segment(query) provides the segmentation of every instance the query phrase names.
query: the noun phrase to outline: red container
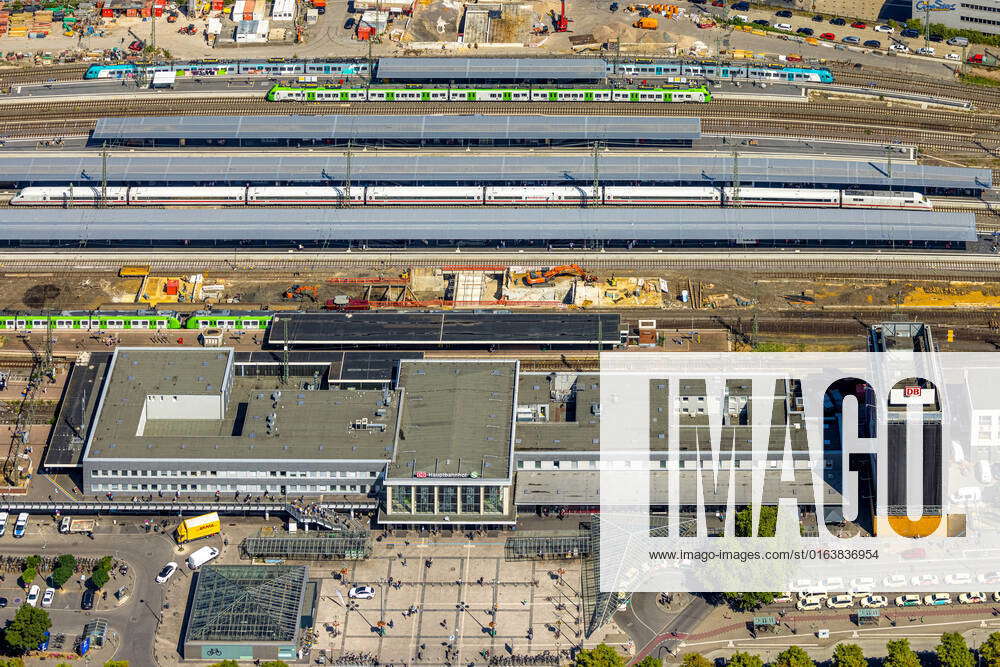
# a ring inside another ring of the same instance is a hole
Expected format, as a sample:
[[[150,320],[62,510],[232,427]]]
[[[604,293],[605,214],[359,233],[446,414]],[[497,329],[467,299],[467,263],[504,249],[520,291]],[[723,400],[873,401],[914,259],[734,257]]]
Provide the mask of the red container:
[[[143,7],[140,12],[142,17],[147,18],[151,16],[151,9],[148,7]]]
[[[365,25],[361,25],[358,29],[357,35],[360,40],[367,40],[371,39],[374,35],[375,31],[373,27]]]
[[[168,279],[165,286],[165,293],[168,295],[177,295],[179,290],[179,279]]]
[[[108,7],[104,7],[106,8],[102,8],[102,17],[107,18],[113,18],[114,14],[113,9],[112,9]]]
[[[254,17],[253,12],[244,12],[243,16],[243,20],[246,21],[250,21],[254,20]]]
[[[212,5],[212,10],[215,11],[222,11],[223,7],[223,0],[213,0]]]
[[[164,8],[160,6],[156,6],[154,9],[154,15],[157,17],[161,17],[163,14],[163,10]]]

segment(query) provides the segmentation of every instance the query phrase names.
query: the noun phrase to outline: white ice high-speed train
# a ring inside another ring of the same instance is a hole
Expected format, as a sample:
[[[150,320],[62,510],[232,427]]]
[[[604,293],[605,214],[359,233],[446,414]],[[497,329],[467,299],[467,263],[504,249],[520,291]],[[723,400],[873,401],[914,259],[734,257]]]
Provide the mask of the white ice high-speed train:
[[[348,188],[337,186],[272,187],[108,187],[104,190],[103,203],[110,206],[299,206],[357,205],[378,206],[451,206],[474,205],[503,206],[577,206],[598,204],[616,206],[714,206],[731,205],[769,207],[813,207],[911,210],[931,210],[932,206],[923,194],[915,192],[862,191],[854,190],[761,188],[657,187],[601,186],[595,196],[594,186],[436,186],[432,187],[362,186]],[[11,205],[34,206],[94,206],[102,201],[101,188],[92,186],[28,187],[19,191],[11,200]]]

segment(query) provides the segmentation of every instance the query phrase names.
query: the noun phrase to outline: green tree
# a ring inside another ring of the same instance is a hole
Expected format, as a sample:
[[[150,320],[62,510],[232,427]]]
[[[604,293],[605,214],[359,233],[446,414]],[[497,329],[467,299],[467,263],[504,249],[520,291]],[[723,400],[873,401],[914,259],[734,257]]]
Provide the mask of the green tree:
[[[97,569],[92,573],[90,581],[95,589],[100,589],[110,581],[110,577],[107,570],[101,569]]]
[[[682,659],[682,667],[713,667],[713,662],[709,660],[699,653],[686,653]]]
[[[795,645],[791,645],[779,654],[773,664],[776,667],[814,667],[814,662],[802,648]]]
[[[884,667],[922,667],[917,655],[910,647],[908,639],[903,638],[898,640],[889,641],[886,646],[888,655],[883,664]]]
[[[1000,667],[1000,632],[993,632],[979,648],[980,657],[986,662],[986,667]]]
[[[36,579],[37,575],[37,571],[33,568],[28,568],[23,571],[21,575],[21,579],[24,585],[28,586]]]
[[[55,569],[50,577],[53,586],[60,589],[64,584],[72,578],[76,567],[76,560],[74,556],[70,554],[65,554],[58,557],[57,564]]]
[[[18,610],[15,616],[4,631],[4,641],[13,652],[22,653],[36,649],[44,641],[44,633],[50,628],[52,624],[47,611],[24,603]]]
[[[748,592],[746,593],[724,593],[723,596],[726,602],[736,611],[752,611],[773,602],[777,593],[769,592]]]
[[[227,659],[222,661],[223,662],[215,663],[209,667],[239,667],[239,663],[234,660]]]
[[[592,649],[585,649],[578,652],[576,656],[575,665],[578,667],[622,667],[626,664],[620,653],[612,647],[606,644],[602,643]]]
[[[764,663],[758,655],[736,651],[727,662],[727,667],[763,667]]]
[[[105,663],[103,667],[129,667],[129,662],[125,660],[113,660]]]
[[[856,644],[844,643],[838,643],[834,649],[832,661],[832,667],[867,667],[867,661],[860,646]]]
[[[32,555],[27,557],[25,561],[25,568],[32,568],[37,571],[41,566],[43,562],[41,556],[36,555]]]
[[[652,656],[647,656],[637,663],[636,662],[636,667],[662,667],[662,661],[659,659]]]
[[[287,663],[279,660],[275,660],[273,661],[269,661],[261,663],[261,667],[288,667]]]
[[[777,514],[778,508],[775,506],[761,506],[757,537],[773,537],[776,533]],[[737,512],[735,518],[735,529],[737,537],[751,537],[753,525],[753,510],[749,506]]]
[[[113,563],[113,558],[110,556],[104,556],[98,563],[95,567],[95,569],[101,569],[105,570],[110,571]]]
[[[16,657],[14,658],[6,658],[0,659],[0,667],[24,667],[24,663],[22,659]],[[61,663],[55,667],[72,667],[65,663]]]
[[[962,635],[956,632],[949,633],[947,632],[942,634],[940,643],[936,646],[936,652],[940,663],[942,667],[972,667],[976,664],[974,657]]]

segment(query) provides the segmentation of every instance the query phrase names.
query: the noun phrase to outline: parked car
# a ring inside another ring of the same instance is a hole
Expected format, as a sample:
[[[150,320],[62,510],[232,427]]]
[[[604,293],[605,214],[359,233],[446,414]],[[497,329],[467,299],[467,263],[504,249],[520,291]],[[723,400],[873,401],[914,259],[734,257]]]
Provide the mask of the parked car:
[[[871,594],[875,586],[875,579],[872,577],[856,577],[851,580],[849,590],[854,596],[862,596]]]
[[[842,39],[842,43],[855,45],[860,43],[860,38],[856,36],[847,36]]]
[[[980,573],[977,577],[978,583],[987,584],[995,584],[1000,583],[1000,571],[992,571],[994,572]]]
[[[945,582],[950,585],[966,585],[972,583],[972,578],[970,574],[966,573],[956,573],[952,574],[945,575]]]
[[[866,29],[868,25],[864,22],[858,21],[854,21],[856,22],[851,23],[851,27],[858,29]]]
[[[176,562],[168,562],[161,570],[158,574],[155,579],[157,583],[166,583],[173,575],[177,570],[179,566]]]
[[[354,17],[348,17],[345,21],[343,28],[349,30],[354,29],[356,21]],[[617,5],[614,9],[610,11],[616,11]],[[612,3],[616,5],[617,3]]]
[[[829,608],[836,609],[843,609],[852,607],[854,603],[854,599],[852,595],[842,594],[828,598],[826,603]]]
[[[47,588],[44,593],[41,603],[41,607],[50,607],[53,601],[55,593],[54,589],[50,588]]]
[[[838,26],[842,26],[846,25],[847,21],[846,20],[842,18],[837,17],[832,19],[828,22],[832,25]]]
[[[935,49],[932,47],[922,47],[917,50],[918,55],[932,56],[936,55],[935,54]]]
[[[945,55],[945,58],[951,60],[958,61],[962,60],[960,54],[954,53],[949,53]]]
[[[724,0],[712,0],[711,5],[717,7],[723,7],[726,5],[725,4]]]
[[[929,35],[929,41],[936,43],[941,43],[944,39],[945,38],[941,35],[933,33]]]
[[[26,600],[26,604],[33,606],[37,606],[39,596],[40,592],[40,587],[37,585],[32,585],[29,590]]]
[[[953,37],[947,40],[947,44],[953,46],[966,46],[969,44],[969,40],[964,37]]]
[[[8,604],[8,599],[5,597],[0,597],[0,608],[5,608]]]
[[[22,538],[26,532],[26,528],[29,517],[30,516],[26,513],[21,512],[17,517],[13,531],[13,538]]]
[[[873,27],[874,30],[878,32],[890,34],[894,33],[895,29],[888,25],[880,24]]]
[[[194,552],[188,557],[187,562],[188,567],[192,570],[196,570],[218,556],[220,552],[217,548],[205,546],[199,549]]]
[[[791,11],[787,10],[780,10],[776,12],[775,16],[782,18],[791,18],[793,15]]]
[[[888,600],[885,596],[879,595],[870,595],[863,598],[860,602],[860,606],[867,608],[880,608],[888,606]]]
[[[822,608],[823,604],[823,597],[819,596],[811,596],[799,600],[796,605],[796,608],[801,611],[817,610]]]
[[[910,594],[898,596],[895,600],[895,605],[898,607],[902,607],[919,606],[921,603],[920,595]]]
[[[926,605],[934,606],[949,605],[952,603],[951,597],[949,593],[938,593],[925,596],[924,601]]]
[[[863,46],[870,48],[877,48],[875,49],[881,48],[881,42],[878,40],[868,40],[863,43]]]
[[[931,575],[918,575],[913,577],[912,580],[914,586],[922,586],[935,585],[939,583],[939,578],[935,575],[929,574]]]
[[[905,586],[907,583],[907,579],[905,575],[898,574],[896,575],[892,575],[886,576],[883,580],[882,585],[887,588],[897,588]]]
[[[791,31],[793,28],[792,24],[786,23],[777,23],[774,27],[780,30]]]
[[[738,11],[747,11],[751,8],[748,2],[736,2],[731,5],[731,9]]]
[[[706,4],[707,2],[707,0],[689,0],[694,4]]]
[[[915,38],[920,36],[920,31],[910,28],[906,28],[908,29],[903,29],[900,33],[902,37],[909,38]]]
[[[821,15],[814,15],[811,20],[815,22],[824,22],[825,18]]]
[[[81,601],[81,610],[92,610],[94,605],[94,598],[95,594],[93,589],[88,589],[84,591]]]
[[[909,53],[909,48],[904,44],[894,43],[889,46],[890,50],[903,53]]]
[[[807,36],[812,36],[814,33],[814,29],[807,27],[801,27],[796,30],[796,33],[801,34]]]
[[[834,41],[836,40],[835,34],[827,32],[822,34],[818,37],[823,40]]]
[[[842,577],[827,577],[821,581],[821,587],[827,591],[845,591],[846,587]]]
[[[963,593],[958,596],[959,603],[964,604],[972,604],[981,603],[986,601],[986,597],[983,593],[977,592],[970,592],[968,593]]]
[[[348,594],[349,598],[356,599],[372,599],[375,595],[375,591],[373,587],[369,586],[355,586],[350,589]]]
[[[771,25],[769,21],[764,19],[759,19],[751,21],[755,25],[756,25],[764,27],[770,27]]]

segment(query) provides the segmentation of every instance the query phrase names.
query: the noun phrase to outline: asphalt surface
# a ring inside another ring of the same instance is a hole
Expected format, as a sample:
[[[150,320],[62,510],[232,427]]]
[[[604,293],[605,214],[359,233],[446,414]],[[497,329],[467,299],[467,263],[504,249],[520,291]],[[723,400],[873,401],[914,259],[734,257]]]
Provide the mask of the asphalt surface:
[[[32,517],[27,535],[21,539],[13,539],[9,530],[0,540],[0,550],[6,555],[54,554],[71,553],[78,557],[101,557],[109,555],[128,564],[130,571],[127,579],[118,573],[104,588],[108,593],[108,599],[98,601],[93,611],[80,611],[82,588],[77,581],[67,582],[48,611],[53,622],[52,634],[66,633],[65,650],[73,650],[73,640],[81,634],[85,624],[97,618],[107,619],[110,632],[116,632],[118,639],[116,659],[127,660],[134,665],[156,664],[152,652],[163,604],[163,587],[155,583],[155,576],[164,563],[178,559],[175,546],[169,536],[161,533],[146,533],[141,527],[142,519],[135,518],[121,519],[103,518],[92,540],[82,535],[59,535],[50,517]],[[26,597],[23,589],[11,590],[17,575],[9,574],[5,594],[11,603],[0,611],[0,624],[14,617],[19,605],[15,601]],[[126,583],[132,588],[128,600],[120,606],[114,606],[114,590]],[[45,585],[40,579],[35,581],[44,591]]]
[[[633,640],[637,654],[648,648],[647,654],[660,658],[663,651],[676,655],[679,644],[687,634],[694,632],[714,607],[699,595],[674,594],[672,603],[669,607],[658,603],[659,593],[635,593],[625,611],[618,612],[614,618],[615,622]]]

